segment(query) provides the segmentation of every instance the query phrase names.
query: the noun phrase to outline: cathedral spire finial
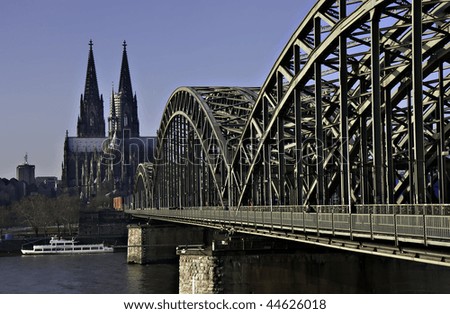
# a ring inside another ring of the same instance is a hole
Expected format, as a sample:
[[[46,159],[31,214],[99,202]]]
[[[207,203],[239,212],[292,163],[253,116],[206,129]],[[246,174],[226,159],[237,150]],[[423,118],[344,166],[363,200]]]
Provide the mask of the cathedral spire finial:
[[[131,82],[130,73],[127,55],[127,49],[126,51],[127,44],[125,40],[123,42],[123,48],[124,46],[122,61],[120,77],[119,82],[119,88],[118,92],[120,93],[131,100],[132,98],[132,89]]]
[[[93,42],[91,38],[89,42],[88,64],[87,67],[85,85],[84,93],[81,97],[80,102],[80,118],[78,122],[77,131],[78,137],[103,137],[105,133],[104,119],[103,116],[103,100],[100,95],[98,85],[96,73],[93,49]]]
[[[129,65],[128,63],[127,50],[126,51],[127,44],[124,40],[123,47],[122,62],[117,96],[116,101],[116,114],[118,118],[117,131],[121,132],[127,129],[131,131],[127,136],[138,137],[139,135],[139,124],[137,116],[137,104],[136,99],[133,95]]]

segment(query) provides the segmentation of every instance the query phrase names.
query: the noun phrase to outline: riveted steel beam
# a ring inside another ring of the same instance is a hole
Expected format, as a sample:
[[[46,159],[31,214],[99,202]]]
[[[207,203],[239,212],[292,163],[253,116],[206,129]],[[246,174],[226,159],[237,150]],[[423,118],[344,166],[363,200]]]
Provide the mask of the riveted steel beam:
[[[154,164],[154,198],[160,198],[158,203],[201,206],[213,203],[235,206],[250,204],[273,205],[276,198],[280,204],[315,205],[337,205],[346,210],[355,204],[443,203],[448,201],[447,155],[450,145],[450,110],[448,102],[450,86],[450,2],[425,0],[367,0],[353,1],[319,0],[314,6],[284,48],[260,90],[231,87],[200,87],[179,89],[172,95],[164,112],[158,137],[157,154],[163,162]],[[182,142],[188,133],[192,137],[185,146],[173,147],[169,141]],[[184,165],[183,159],[202,159],[200,164]],[[206,186],[213,187],[203,197],[197,192]],[[172,182],[173,177],[180,177],[184,186]]]

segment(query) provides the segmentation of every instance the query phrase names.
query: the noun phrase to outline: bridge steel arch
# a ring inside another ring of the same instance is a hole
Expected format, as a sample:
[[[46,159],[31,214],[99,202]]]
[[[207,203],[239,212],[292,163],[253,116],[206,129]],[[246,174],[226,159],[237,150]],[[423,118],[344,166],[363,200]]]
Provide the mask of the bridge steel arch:
[[[133,193],[134,197],[134,202],[133,206],[137,208],[145,208],[153,206],[153,174],[153,163],[142,163],[138,165],[136,172],[134,184],[134,189]]]
[[[244,171],[234,177],[243,179],[235,184],[241,188],[236,206],[244,205],[249,201],[262,205],[285,204],[310,205],[341,205],[348,211],[353,204],[419,204],[448,202],[448,189],[449,109],[448,103],[450,18],[448,1],[341,1],[318,1],[293,35],[272,69],[260,93],[244,130],[238,150],[233,157],[232,169]],[[244,145],[250,139],[254,145]],[[253,156],[249,161],[241,156]]]
[[[162,207],[178,208],[182,207],[223,206],[229,206],[230,192],[227,182],[231,181],[230,163],[249,114],[257,96],[258,89],[254,88],[226,87],[182,87],[174,91],[169,100],[164,111],[157,137],[157,148],[154,167],[153,200],[153,206],[157,208]]]
[[[229,87],[183,87],[176,90],[169,99],[162,118],[153,173],[153,207],[177,207],[265,205],[319,205],[318,210],[329,205],[339,205],[342,211],[353,211],[353,205],[382,204],[441,204],[449,202],[450,107],[449,102],[450,74],[450,1],[413,0],[318,0],[294,33],[278,58],[261,89]]]

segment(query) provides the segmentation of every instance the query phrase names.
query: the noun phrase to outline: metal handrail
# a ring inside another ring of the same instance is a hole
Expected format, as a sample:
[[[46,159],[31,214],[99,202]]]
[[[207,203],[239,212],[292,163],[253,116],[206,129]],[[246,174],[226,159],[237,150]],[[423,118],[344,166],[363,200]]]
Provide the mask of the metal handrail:
[[[346,236],[353,237],[353,236],[364,237],[372,239],[393,239],[398,245],[398,241],[420,243],[427,245],[429,241],[442,242],[450,245],[450,215],[399,214],[389,213],[385,214],[377,213],[351,213],[331,212],[323,213],[300,211],[294,205],[289,212],[285,206],[280,211],[278,207],[273,207],[271,212],[267,207],[259,206],[242,207],[238,210],[232,208],[225,210],[211,207],[199,209],[188,208],[184,209],[145,209],[146,214],[151,216],[194,221],[210,224],[228,224],[245,228],[279,230],[285,230],[316,233]]]

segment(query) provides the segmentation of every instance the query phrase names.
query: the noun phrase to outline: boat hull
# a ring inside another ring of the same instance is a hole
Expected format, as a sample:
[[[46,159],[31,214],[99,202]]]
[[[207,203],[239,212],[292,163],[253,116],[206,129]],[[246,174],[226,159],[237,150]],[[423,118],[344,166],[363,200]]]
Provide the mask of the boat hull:
[[[59,255],[84,254],[88,254],[109,253],[113,253],[115,249],[108,247],[106,247],[102,250],[70,250],[50,251],[44,251],[28,250],[22,249],[21,252],[24,255]]]
[[[99,244],[77,244],[74,238],[70,240],[66,240],[61,238],[52,237],[48,245],[33,245],[33,249],[24,249],[23,247],[21,251],[23,255],[47,255],[52,254],[56,255],[81,254],[106,253],[111,253],[115,250],[111,247],[105,246],[103,243]]]

